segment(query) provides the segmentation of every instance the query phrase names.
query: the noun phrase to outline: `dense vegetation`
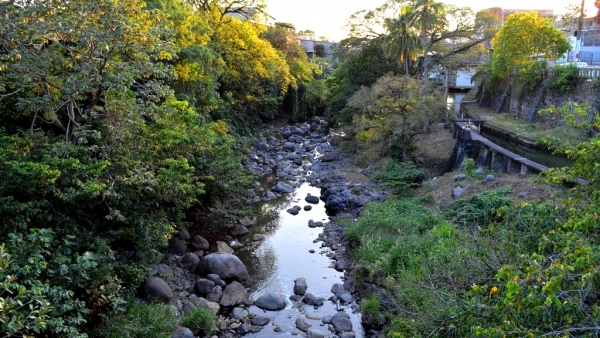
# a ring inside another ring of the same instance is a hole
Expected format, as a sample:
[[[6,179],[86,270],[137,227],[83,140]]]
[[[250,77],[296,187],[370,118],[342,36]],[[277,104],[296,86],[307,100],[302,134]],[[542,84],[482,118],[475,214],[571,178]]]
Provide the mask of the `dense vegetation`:
[[[283,116],[303,116],[323,111],[325,92],[316,82],[323,71],[296,45],[278,45],[279,27],[260,26],[258,17],[243,21],[228,13],[239,13],[244,6],[263,6],[259,1],[241,1],[127,0],[87,0],[67,1],[43,0],[0,3],[0,232],[0,331],[3,336],[32,336],[79,337],[88,332],[111,336],[149,336],[142,332],[152,332],[158,336],[170,335],[176,321],[168,310],[157,305],[125,306],[126,300],[148,274],[149,265],[160,260],[168,237],[187,224],[186,211],[192,207],[217,217],[236,218],[244,212],[243,195],[252,180],[241,169],[241,142],[259,123]],[[193,318],[181,319],[201,330],[212,326],[211,315],[196,313]],[[125,332],[93,330],[101,321],[111,322]],[[288,93],[295,93],[292,110],[282,104]],[[119,317],[122,310],[128,310],[128,317]]]

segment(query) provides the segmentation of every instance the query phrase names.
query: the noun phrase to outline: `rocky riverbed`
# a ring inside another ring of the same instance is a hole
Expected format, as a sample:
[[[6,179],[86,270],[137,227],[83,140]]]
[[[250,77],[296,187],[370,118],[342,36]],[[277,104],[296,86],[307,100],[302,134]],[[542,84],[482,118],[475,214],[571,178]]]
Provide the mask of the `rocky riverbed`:
[[[337,215],[356,217],[368,202],[385,199],[384,193],[365,180],[354,180],[361,172],[352,166],[346,156],[337,152],[332,143],[333,137],[322,118],[313,118],[310,122],[280,127],[265,133],[271,136],[256,139],[244,164],[245,169],[256,174],[260,179],[248,194],[248,201],[279,214],[274,222],[266,222],[259,217],[245,218],[229,226],[227,240],[210,243],[201,236],[182,231],[169,241],[171,264],[159,264],[142,287],[143,295],[170,302],[180,314],[200,306],[208,308],[217,315],[217,325],[212,337],[280,337],[292,335],[302,337],[367,337],[360,324],[356,287],[348,277],[353,267],[346,253],[347,243],[343,237],[343,228],[335,223]],[[195,337],[195,333],[188,328],[179,327],[172,337]]]

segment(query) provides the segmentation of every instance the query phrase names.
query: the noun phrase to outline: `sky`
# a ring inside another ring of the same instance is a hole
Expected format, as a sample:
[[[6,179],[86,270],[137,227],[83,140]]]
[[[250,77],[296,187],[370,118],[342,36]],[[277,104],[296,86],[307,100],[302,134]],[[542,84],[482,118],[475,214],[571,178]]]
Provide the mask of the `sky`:
[[[297,31],[306,30],[311,30],[315,32],[315,38],[325,36],[336,42],[348,36],[347,31],[343,28],[352,14],[359,10],[374,9],[386,2],[385,0],[266,0],[267,6],[267,13],[273,17],[276,22],[293,23]],[[475,11],[492,7],[501,7],[507,9],[553,9],[555,14],[565,13],[567,5],[574,3],[581,4],[580,0],[498,0],[494,1],[488,0],[442,0],[441,2],[462,7],[472,7]],[[592,16],[596,11],[592,0],[587,0],[585,5],[586,15]]]

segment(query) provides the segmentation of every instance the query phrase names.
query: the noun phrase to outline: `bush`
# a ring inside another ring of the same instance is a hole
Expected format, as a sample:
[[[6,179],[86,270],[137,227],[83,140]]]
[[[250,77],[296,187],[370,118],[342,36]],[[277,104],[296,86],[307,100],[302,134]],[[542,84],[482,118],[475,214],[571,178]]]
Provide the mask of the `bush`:
[[[447,218],[458,224],[470,225],[475,223],[481,226],[484,226],[499,219],[498,212],[501,208],[511,206],[513,203],[509,195],[511,188],[503,188],[498,190],[486,192],[472,197],[470,199],[457,201],[448,207],[444,213]]]
[[[215,322],[215,317],[213,313],[208,309],[199,307],[185,314],[181,320],[180,325],[188,328],[197,334],[201,335],[206,335],[210,333],[213,329]]]
[[[95,332],[94,336],[100,338],[161,338],[170,337],[176,328],[176,319],[173,313],[171,306],[165,304],[153,303],[139,303],[135,300],[131,300],[128,305],[126,314],[116,314],[104,320],[103,327]]]
[[[523,65],[519,68],[519,76],[517,84],[517,89],[521,92],[525,90],[530,91],[534,90],[538,85],[542,83],[547,65],[547,61],[534,61],[536,62],[527,63]]]
[[[563,66],[554,67],[547,84],[547,87],[550,89],[555,90],[562,94],[570,93],[580,80],[579,70],[575,64]]]
[[[399,162],[395,160],[390,160],[386,165],[384,169],[376,174],[374,179],[382,183],[382,185],[393,190],[394,193],[399,194],[406,192],[408,189],[421,186],[422,181],[425,179],[425,172],[421,169],[411,162]]]

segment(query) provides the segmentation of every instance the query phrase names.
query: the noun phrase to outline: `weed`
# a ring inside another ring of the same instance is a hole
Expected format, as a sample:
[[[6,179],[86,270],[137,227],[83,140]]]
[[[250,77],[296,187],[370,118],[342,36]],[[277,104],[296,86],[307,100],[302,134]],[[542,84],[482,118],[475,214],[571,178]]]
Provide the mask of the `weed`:
[[[106,319],[102,328],[96,331],[96,337],[109,338],[162,338],[171,336],[176,327],[176,320],[170,305],[155,303],[142,303],[132,300],[128,304],[126,315],[118,314]]]
[[[191,311],[186,313],[181,320],[181,325],[190,329],[197,334],[205,335],[211,332],[214,326],[215,318],[212,312],[208,309],[199,307]]]

